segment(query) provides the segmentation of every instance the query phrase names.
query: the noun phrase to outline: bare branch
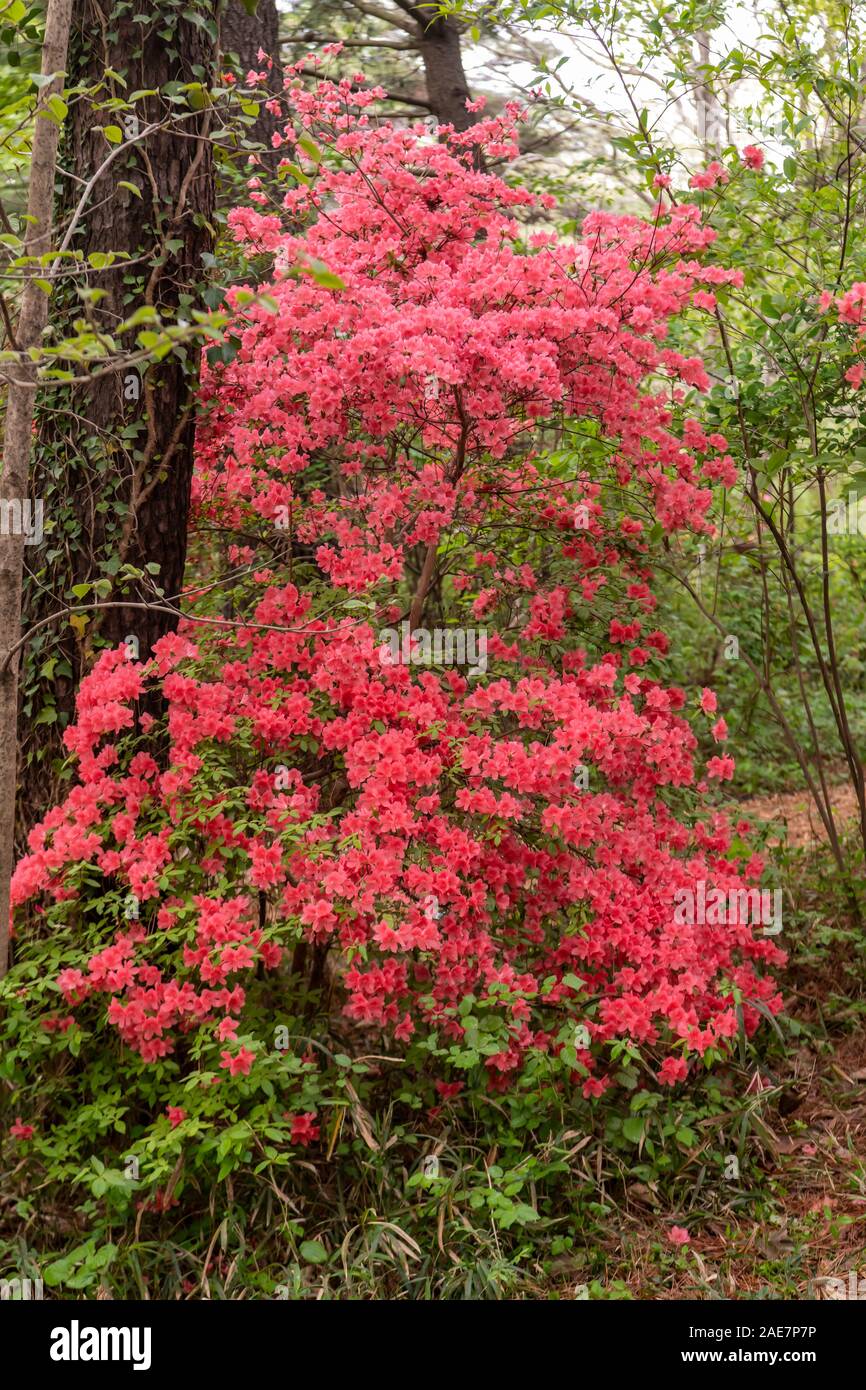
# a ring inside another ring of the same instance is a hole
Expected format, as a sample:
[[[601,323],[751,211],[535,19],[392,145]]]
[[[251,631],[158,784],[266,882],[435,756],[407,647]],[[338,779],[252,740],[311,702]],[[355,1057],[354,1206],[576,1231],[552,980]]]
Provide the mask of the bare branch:
[[[350,0],[351,4],[360,12],[370,17],[375,18],[393,27],[399,28],[415,37],[417,31],[416,25],[409,20],[384,9],[377,4],[370,3],[366,0]]]
[[[418,51],[420,44],[415,40],[365,38],[353,39],[341,39],[331,38],[313,33],[304,33],[279,39],[280,45],[314,45],[318,46],[338,43],[347,48],[383,48],[402,51]]]

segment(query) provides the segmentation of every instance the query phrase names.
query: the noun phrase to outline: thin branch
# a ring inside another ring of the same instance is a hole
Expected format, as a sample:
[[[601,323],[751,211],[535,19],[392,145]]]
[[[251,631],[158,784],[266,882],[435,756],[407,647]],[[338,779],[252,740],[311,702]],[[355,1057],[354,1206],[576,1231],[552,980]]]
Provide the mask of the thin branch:
[[[342,39],[330,38],[314,34],[300,34],[279,39],[279,44],[288,46],[293,45],[307,46],[313,44],[319,46],[339,43],[345,48],[383,48],[400,51],[419,51],[420,43],[413,39],[399,40],[367,38],[351,39]]]
[[[354,8],[369,17],[375,18],[393,27],[399,28],[413,37],[417,34],[416,25],[409,20],[384,9],[377,4],[370,3],[366,0],[349,0]]]

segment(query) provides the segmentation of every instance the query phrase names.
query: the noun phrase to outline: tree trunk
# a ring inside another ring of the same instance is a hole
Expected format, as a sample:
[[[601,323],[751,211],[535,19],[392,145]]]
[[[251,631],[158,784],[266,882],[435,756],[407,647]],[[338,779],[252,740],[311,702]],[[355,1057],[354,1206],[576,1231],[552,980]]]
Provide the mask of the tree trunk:
[[[440,123],[452,123],[457,131],[464,131],[476,120],[475,115],[466,109],[466,103],[471,97],[463,67],[459,33],[451,20],[439,20],[421,27],[421,51],[429,100]]]
[[[3,527],[0,536],[0,979],[6,972],[8,961],[11,876],[14,864],[14,836],[17,781],[18,644],[21,628],[21,606],[25,540],[20,522],[17,527],[9,523],[30,496],[30,460],[36,396],[36,365],[24,360],[13,368],[7,395],[0,497]],[[52,250],[52,216],[59,130],[57,121],[38,116],[63,91],[73,0],[48,0],[41,68],[42,76],[60,74],[40,89],[32,147],[24,248],[26,256],[38,257]],[[23,354],[39,345],[48,317],[48,297],[36,282],[42,267],[27,265],[14,346]]]
[[[711,35],[705,31],[699,31],[696,36],[698,59],[702,69],[695,87],[695,101],[697,121],[697,135],[702,151],[707,158],[717,155],[725,142],[725,114],[717,96],[707,77],[706,69],[711,65]]]
[[[418,27],[418,37],[424,70],[428,98],[439,123],[452,123],[457,131],[464,131],[476,120],[475,115],[466,109],[466,102],[471,96],[463,66],[459,29],[450,17],[431,18],[431,11],[422,4],[411,3],[407,0],[395,0],[399,8],[414,19]]]
[[[87,284],[103,295],[86,309],[93,328],[108,334],[139,307],[152,307],[166,322],[189,321],[202,287],[203,256],[213,248],[214,177],[209,112],[167,100],[186,83],[211,83],[217,58],[217,0],[193,23],[172,6],[149,6],[147,24],[137,22],[135,5],[118,11],[113,0],[74,0],[68,82],[126,101],[135,91],[158,91],[136,100],[133,112],[98,110],[87,96],[71,105],[60,167],[76,177],[63,180],[57,219],[69,219],[81,196],[82,182],[100,170],[111,147],[102,127],[123,127],[123,150],[96,182],[70,243],[84,258],[121,252],[113,266],[87,274]],[[38,489],[50,527],[44,550],[46,566],[34,576],[24,603],[32,622],[62,609],[73,586],[116,577],[122,565],[154,569],[109,595],[110,601],[159,601],[157,585],[169,599],[182,591],[193,458],[198,350],[186,345],[143,371],[121,370],[83,386],[53,391],[41,413],[37,459]],[[75,693],[100,641],[115,645],[132,635],[143,658],[175,623],[171,613],[121,606],[95,612],[83,633],[62,617],[40,629],[29,645],[21,722],[26,781],[23,827],[31,824],[56,794],[56,773],[62,753],[60,733],[73,714]],[[58,294],[54,317],[62,336],[82,314],[81,301],[68,291]],[[121,347],[134,348],[134,333]]]

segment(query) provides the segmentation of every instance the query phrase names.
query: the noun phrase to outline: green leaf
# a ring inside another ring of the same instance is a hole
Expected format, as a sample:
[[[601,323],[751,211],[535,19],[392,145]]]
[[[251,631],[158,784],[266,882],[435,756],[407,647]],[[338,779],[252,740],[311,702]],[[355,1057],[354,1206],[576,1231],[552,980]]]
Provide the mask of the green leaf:
[[[315,142],[309,137],[304,136],[299,138],[297,142],[298,146],[305,151],[311,160],[316,163],[320,162],[322,157],[320,149]]]
[[[629,1116],[623,1122],[623,1133],[625,1138],[631,1142],[636,1144],[640,1142],[644,1136],[645,1131],[643,1118],[636,1116]]]
[[[311,181],[310,177],[302,171],[299,165],[291,162],[286,162],[279,171],[281,176],[290,176],[297,181],[305,185],[310,185]]]
[[[318,285],[325,288],[345,290],[345,284],[341,278],[333,272],[322,262],[316,259],[311,259],[302,266],[302,270],[313,278]]]
[[[103,128],[103,133],[108,141],[112,144],[116,145],[121,143],[123,138],[123,132],[118,126],[110,125]]]
[[[159,323],[159,316],[156,310],[151,305],[142,305],[120,326],[120,332],[137,326],[143,323]]]
[[[300,1247],[300,1255],[306,1262],[314,1264],[320,1264],[325,1262],[328,1257],[327,1252],[322,1243],[316,1240],[312,1240],[303,1242]]]

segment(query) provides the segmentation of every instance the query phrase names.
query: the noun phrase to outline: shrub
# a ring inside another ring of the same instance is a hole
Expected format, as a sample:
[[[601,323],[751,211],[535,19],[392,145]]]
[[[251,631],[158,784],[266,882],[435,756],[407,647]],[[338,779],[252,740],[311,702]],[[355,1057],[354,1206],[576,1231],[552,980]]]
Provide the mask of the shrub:
[[[664,682],[667,637],[652,627],[651,545],[679,527],[708,532],[712,485],[733,481],[723,437],[708,437],[688,411],[688,392],[707,386],[701,363],[664,347],[669,320],[735,275],[701,262],[713,235],[687,203],[651,221],[593,213],[575,241],[551,230],[552,206],[489,169],[515,152],[515,108],[437,143],[423,130],[374,125],[367,109],[374,95],[322,82],[315,93],[288,88],[285,217],[257,210],[267,198],[257,178],[231,225],[248,254],[272,258],[268,284],[231,290],[232,333],[206,374],[196,493],[197,547],[202,566],[217,554],[207,538],[216,527],[231,538],[222,614],[207,578],[180,629],[141,662],[125,648],[103,653],[81,687],[76,722],[66,736],[78,783],[35,831],[13,882],[15,905],[31,905],[6,994],[42,1028],[41,1047],[5,1058],[5,1075],[19,1086],[50,1050],[70,1066],[80,1047],[106,1047],[106,1019],[118,1037],[87,1074],[91,1097],[65,1122],[102,1135],[131,1121],[154,1174],[194,1139],[198,1163],[224,1177],[235,1162],[315,1140],[335,1082],[322,1082],[297,983],[338,997],[357,1051],[410,1047],[447,1089],[481,1068],[492,1091],[518,1086],[520,1071],[550,1064],[551,1086],[599,1096],[611,1081],[611,1048],[650,1048],[662,1083],[682,1081],[694,1056],[710,1060],[781,1001],[763,967],[784,957],[748,924],[680,923],[673,914],[677,892],[702,879],[726,892],[758,881],[762,868],[713,807],[711,782],[731,778],[733,759],[715,755],[699,770],[682,692]],[[272,1044],[284,1002],[294,1011],[282,1051]],[[719,744],[726,734],[709,691],[701,702]]]

